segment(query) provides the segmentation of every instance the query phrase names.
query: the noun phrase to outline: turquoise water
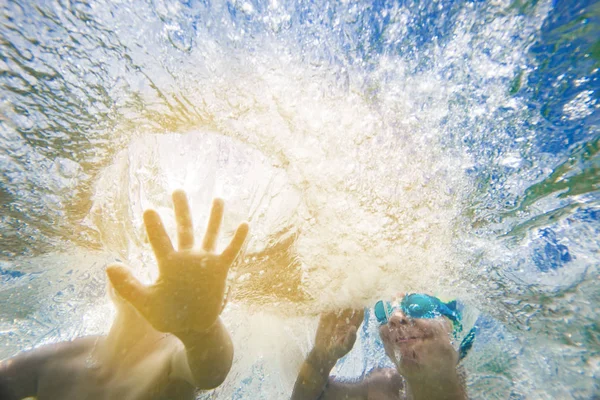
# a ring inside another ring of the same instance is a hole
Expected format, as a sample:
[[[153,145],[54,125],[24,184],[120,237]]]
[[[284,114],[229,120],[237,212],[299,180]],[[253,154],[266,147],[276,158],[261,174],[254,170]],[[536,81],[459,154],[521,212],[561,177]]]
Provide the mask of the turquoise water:
[[[225,384],[213,394],[218,398],[286,397],[312,336],[319,311],[349,305],[367,306],[398,291],[418,290],[461,299],[466,304],[468,322],[481,328],[473,350],[465,362],[472,399],[589,399],[600,395],[599,279],[599,129],[600,5],[593,2],[546,1],[448,2],[272,2],[135,1],[131,2],[15,1],[3,5],[0,20],[0,302],[0,359],[42,344],[107,331],[112,312],[105,294],[104,265],[116,259],[131,263],[140,279],[152,280],[157,271],[143,233],[141,211],[155,206],[173,229],[168,193],[179,186],[189,193],[196,222],[201,228],[213,195],[226,198],[226,237],[241,219],[248,219],[253,230],[245,255],[230,278],[233,297],[224,317],[236,341],[236,365]],[[385,360],[372,323],[366,323],[354,352],[337,366],[336,374],[357,377]]]

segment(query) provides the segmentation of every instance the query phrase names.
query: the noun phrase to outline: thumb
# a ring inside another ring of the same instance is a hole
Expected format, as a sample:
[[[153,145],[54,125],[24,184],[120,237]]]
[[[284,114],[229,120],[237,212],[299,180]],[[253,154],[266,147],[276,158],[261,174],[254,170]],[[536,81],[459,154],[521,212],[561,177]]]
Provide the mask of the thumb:
[[[143,285],[133,276],[128,267],[122,264],[110,264],[106,270],[107,275],[116,293],[136,308],[142,315],[146,315],[147,307],[147,288]]]

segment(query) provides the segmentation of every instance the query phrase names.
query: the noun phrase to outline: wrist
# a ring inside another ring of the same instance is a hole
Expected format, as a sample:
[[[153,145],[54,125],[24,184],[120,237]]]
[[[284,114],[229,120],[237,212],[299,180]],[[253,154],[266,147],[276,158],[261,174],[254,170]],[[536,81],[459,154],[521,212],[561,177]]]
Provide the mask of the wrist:
[[[314,399],[319,398],[325,388],[329,378],[329,374],[334,365],[337,360],[332,360],[322,352],[316,349],[312,349],[307,356],[301,368],[293,390],[292,400],[301,399]]]
[[[182,342],[187,346],[187,344],[196,343],[206,340],[210,340],[214,336],[219,334],[222,323],[221,322],[219,317],[213,324],[206,328],[201,330],[196,329],[184,330],[186,331],[170,332],[175,336]]]
[[[325,352],[314,347],[309,353],[306,358],[306,363],[310,364],[312,368],[328,376],[330,371],[331,371],[337,362],[337,358],[332,357]]]

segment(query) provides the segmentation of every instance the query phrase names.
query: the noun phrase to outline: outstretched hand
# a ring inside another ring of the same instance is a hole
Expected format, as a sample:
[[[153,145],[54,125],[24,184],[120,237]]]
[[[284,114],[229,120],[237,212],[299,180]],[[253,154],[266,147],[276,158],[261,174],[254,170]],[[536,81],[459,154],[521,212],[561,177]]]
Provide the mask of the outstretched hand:
[[[228,270],[238,254],[246,238],[249,228],[247,223],[240,224],[227,248],[220,254],[214,253],[223,215],[223,200],[214,199],[205,236],[201,248],[197,250],[193,249],[194,242],[193,227],[188,201],[185,192],[178,190],[173,193],[173,200],[177,226],[179,250],[175,250],[158,213],[153,210],[147,210],[144,214],[144,221],[148,237],[158,262],[159,273],[158,280],[149,286],[142,285],[131,273],[129,269],[121,264],[114,264],[107,267],[107,274],[116,292],[135,307],[150,323],[158,331],[171,333],[202,332],[211,327],[217,320],[223,308],[225,285]]]
[[[322,357],[334,362],[346,355],[352,348],[356,340],[357,330],[364,318],[364,310],[344,309],[346,310],[326,313],[321,315],[316,335],[314,348]]]

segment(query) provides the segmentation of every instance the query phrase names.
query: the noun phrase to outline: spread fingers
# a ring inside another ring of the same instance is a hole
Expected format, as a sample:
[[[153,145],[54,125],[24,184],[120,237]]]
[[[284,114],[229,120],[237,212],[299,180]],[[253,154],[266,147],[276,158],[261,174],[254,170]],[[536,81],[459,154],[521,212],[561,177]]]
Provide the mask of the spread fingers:
[[[164,258],[174,251],[173,246],[160,217],[156,211],[152,210],[146,210],[144,213],[144,221],[149,240],[157,258],[159,260]]]
[[[172,195],[176,220],[177,222],[178,242],[179,250],[191,249],[194,245],[193,224],[188,200],[186,194],[183,190],[175,190]]]
[[[230,243],[227,247],[223,252],[221,256],[224,261],[228,264],[230,264],[234,261],[238,254],[246,239],[249,229],[249,225],[244,222],[238,226],[233,238]]]
[[[213,252],[216,246],[217,239],[221,224],[223,216],[224,204],[223,200],[218,198],[213,200],[213,203],[210,216],[205,235],[202,246],[203,250],[209,252]]]

